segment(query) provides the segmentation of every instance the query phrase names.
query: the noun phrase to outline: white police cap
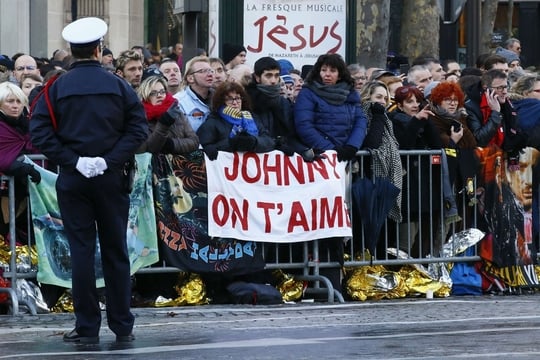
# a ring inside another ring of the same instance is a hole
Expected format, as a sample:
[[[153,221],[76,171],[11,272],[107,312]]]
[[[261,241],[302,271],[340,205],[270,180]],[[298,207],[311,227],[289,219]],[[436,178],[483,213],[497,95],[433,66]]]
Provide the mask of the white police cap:
[[[84,47],[94,45],[95,42],[96,46],[106,33],[108,29],[107,24],[101,19],[94,17],[87,17],[75,21],[67,25],[62,32],[62,37],[74,47]]]

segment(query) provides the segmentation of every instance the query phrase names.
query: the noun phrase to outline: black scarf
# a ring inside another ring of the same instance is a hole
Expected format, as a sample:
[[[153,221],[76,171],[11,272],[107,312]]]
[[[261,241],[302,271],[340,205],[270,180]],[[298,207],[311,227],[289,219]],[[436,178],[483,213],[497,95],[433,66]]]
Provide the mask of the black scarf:
[[[333,105],[342,105],[346,100],[349,94],[351,89],[350,85],[344,82],[340,82],[334,85],[324,85],[315,81],[305,86],[311,90],[318,96],[327,102]]]
[[[460,119],[467,115],[464,108],[458,108],[456,112],[453,114],[450,113],[445,109],[437,105],[431,103],[430,108],[431,110],[435,115],[449,124],[453,123],[452,122],[452,121],[456,121],[460,122]]]
[[[277,85],[267,85],[257,84],[256,87],[260,92],[264,95],[273,103],[277,103],[279,100],[280,94],[280,90],[281,88],[279,84]]]
[[[29,121],[24,112],[17,118],[11,117],[0,111],[0,121],[4,122],[15,129],[22,134],[24,134],[28,133],[29,129]]]

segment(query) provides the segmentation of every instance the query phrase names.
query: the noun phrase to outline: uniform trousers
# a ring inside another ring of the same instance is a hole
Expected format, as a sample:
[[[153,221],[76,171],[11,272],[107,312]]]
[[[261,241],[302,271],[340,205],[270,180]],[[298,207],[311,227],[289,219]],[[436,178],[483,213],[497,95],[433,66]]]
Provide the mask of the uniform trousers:
[[[134,322],[134,317],[130,310],[131,297],[130,264],[126,240],[126,235],[129,206],[129,195],[123,186],[123,178],[120,170],[108,170],[102,175],[87,179],[75,170],[61,170],[56,185],[57,196],[64,227],[70,246],[72,269],[72,287],[74,310],[76,318],[75,328],[79,335],[89,337],[98,336],[101,323],[101,313],[99,305],[94,265],[95,261],[96,237],[98,234],[105,285],[106,311],[108,326],[117,336],[125,336],[131,334]]]

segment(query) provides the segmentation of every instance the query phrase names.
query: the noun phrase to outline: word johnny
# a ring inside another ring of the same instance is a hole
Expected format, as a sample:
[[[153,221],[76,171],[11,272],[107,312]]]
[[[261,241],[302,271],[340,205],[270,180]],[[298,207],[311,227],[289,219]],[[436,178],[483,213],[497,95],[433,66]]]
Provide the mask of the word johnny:
[[[347,183],[346,162],[338,162],[335,151],[326,151],[322,158],[311,163],[305,162],[298,154],[288,157],[278,150],[262,154],[250,153],[232,153],[220,152],[216,161],[206,160],[208,187],[208,230],[210,236],[223,237],[274,243],[296,242],[331,237],[352,236],[351,222],[345,197]]]

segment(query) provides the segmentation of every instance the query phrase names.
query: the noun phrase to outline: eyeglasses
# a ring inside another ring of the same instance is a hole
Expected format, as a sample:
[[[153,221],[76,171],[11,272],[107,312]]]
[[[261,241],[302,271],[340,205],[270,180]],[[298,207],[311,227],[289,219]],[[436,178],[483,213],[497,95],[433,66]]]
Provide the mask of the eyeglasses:
[[[402,95],[406,96],[411,92],[413,92],[413,88],[417,88],[413,86],[404,86],[397,89],[400,90],[395,92],[398,93]]]
[[[453,103],[457,103],[460,101],[456,98],[444,98],[443,100],[444,102]]]
[[[209,68],[205,68],[207,69],[201,69],[194,71],[191,72],[191,74],[201,73],[206,74],[213,74],[214,72],[214,70]]]
[[[367,77],[365,76],[360,76],[356,77],[354,77],[352,78],[356,81],[363,81],[367,80]]]
[[[240,97],[227,97],[225,100],[226,103],[232,103],[236,102],[238,103],[242,102],[242,98]]]
[[[17,71],[24,71],[25,69],[31,71],[36,70],[36,66],[19,66],[14,69]]]
[[[403,94],[407,94],[410,90],[410,87],[406,86],[405,87],[401,87],[399,90],[399,93]]]
[[[490,88],[493,90],[502,91],[507,89],[509,87],[505,85],[502,86],[492,87]]]
[[[154,90],[149,93],[150,98],[151,97],[154,97],[159,95],[162,96],[166,94],[166,90],[164,89],[162,89],[158,91]]]

